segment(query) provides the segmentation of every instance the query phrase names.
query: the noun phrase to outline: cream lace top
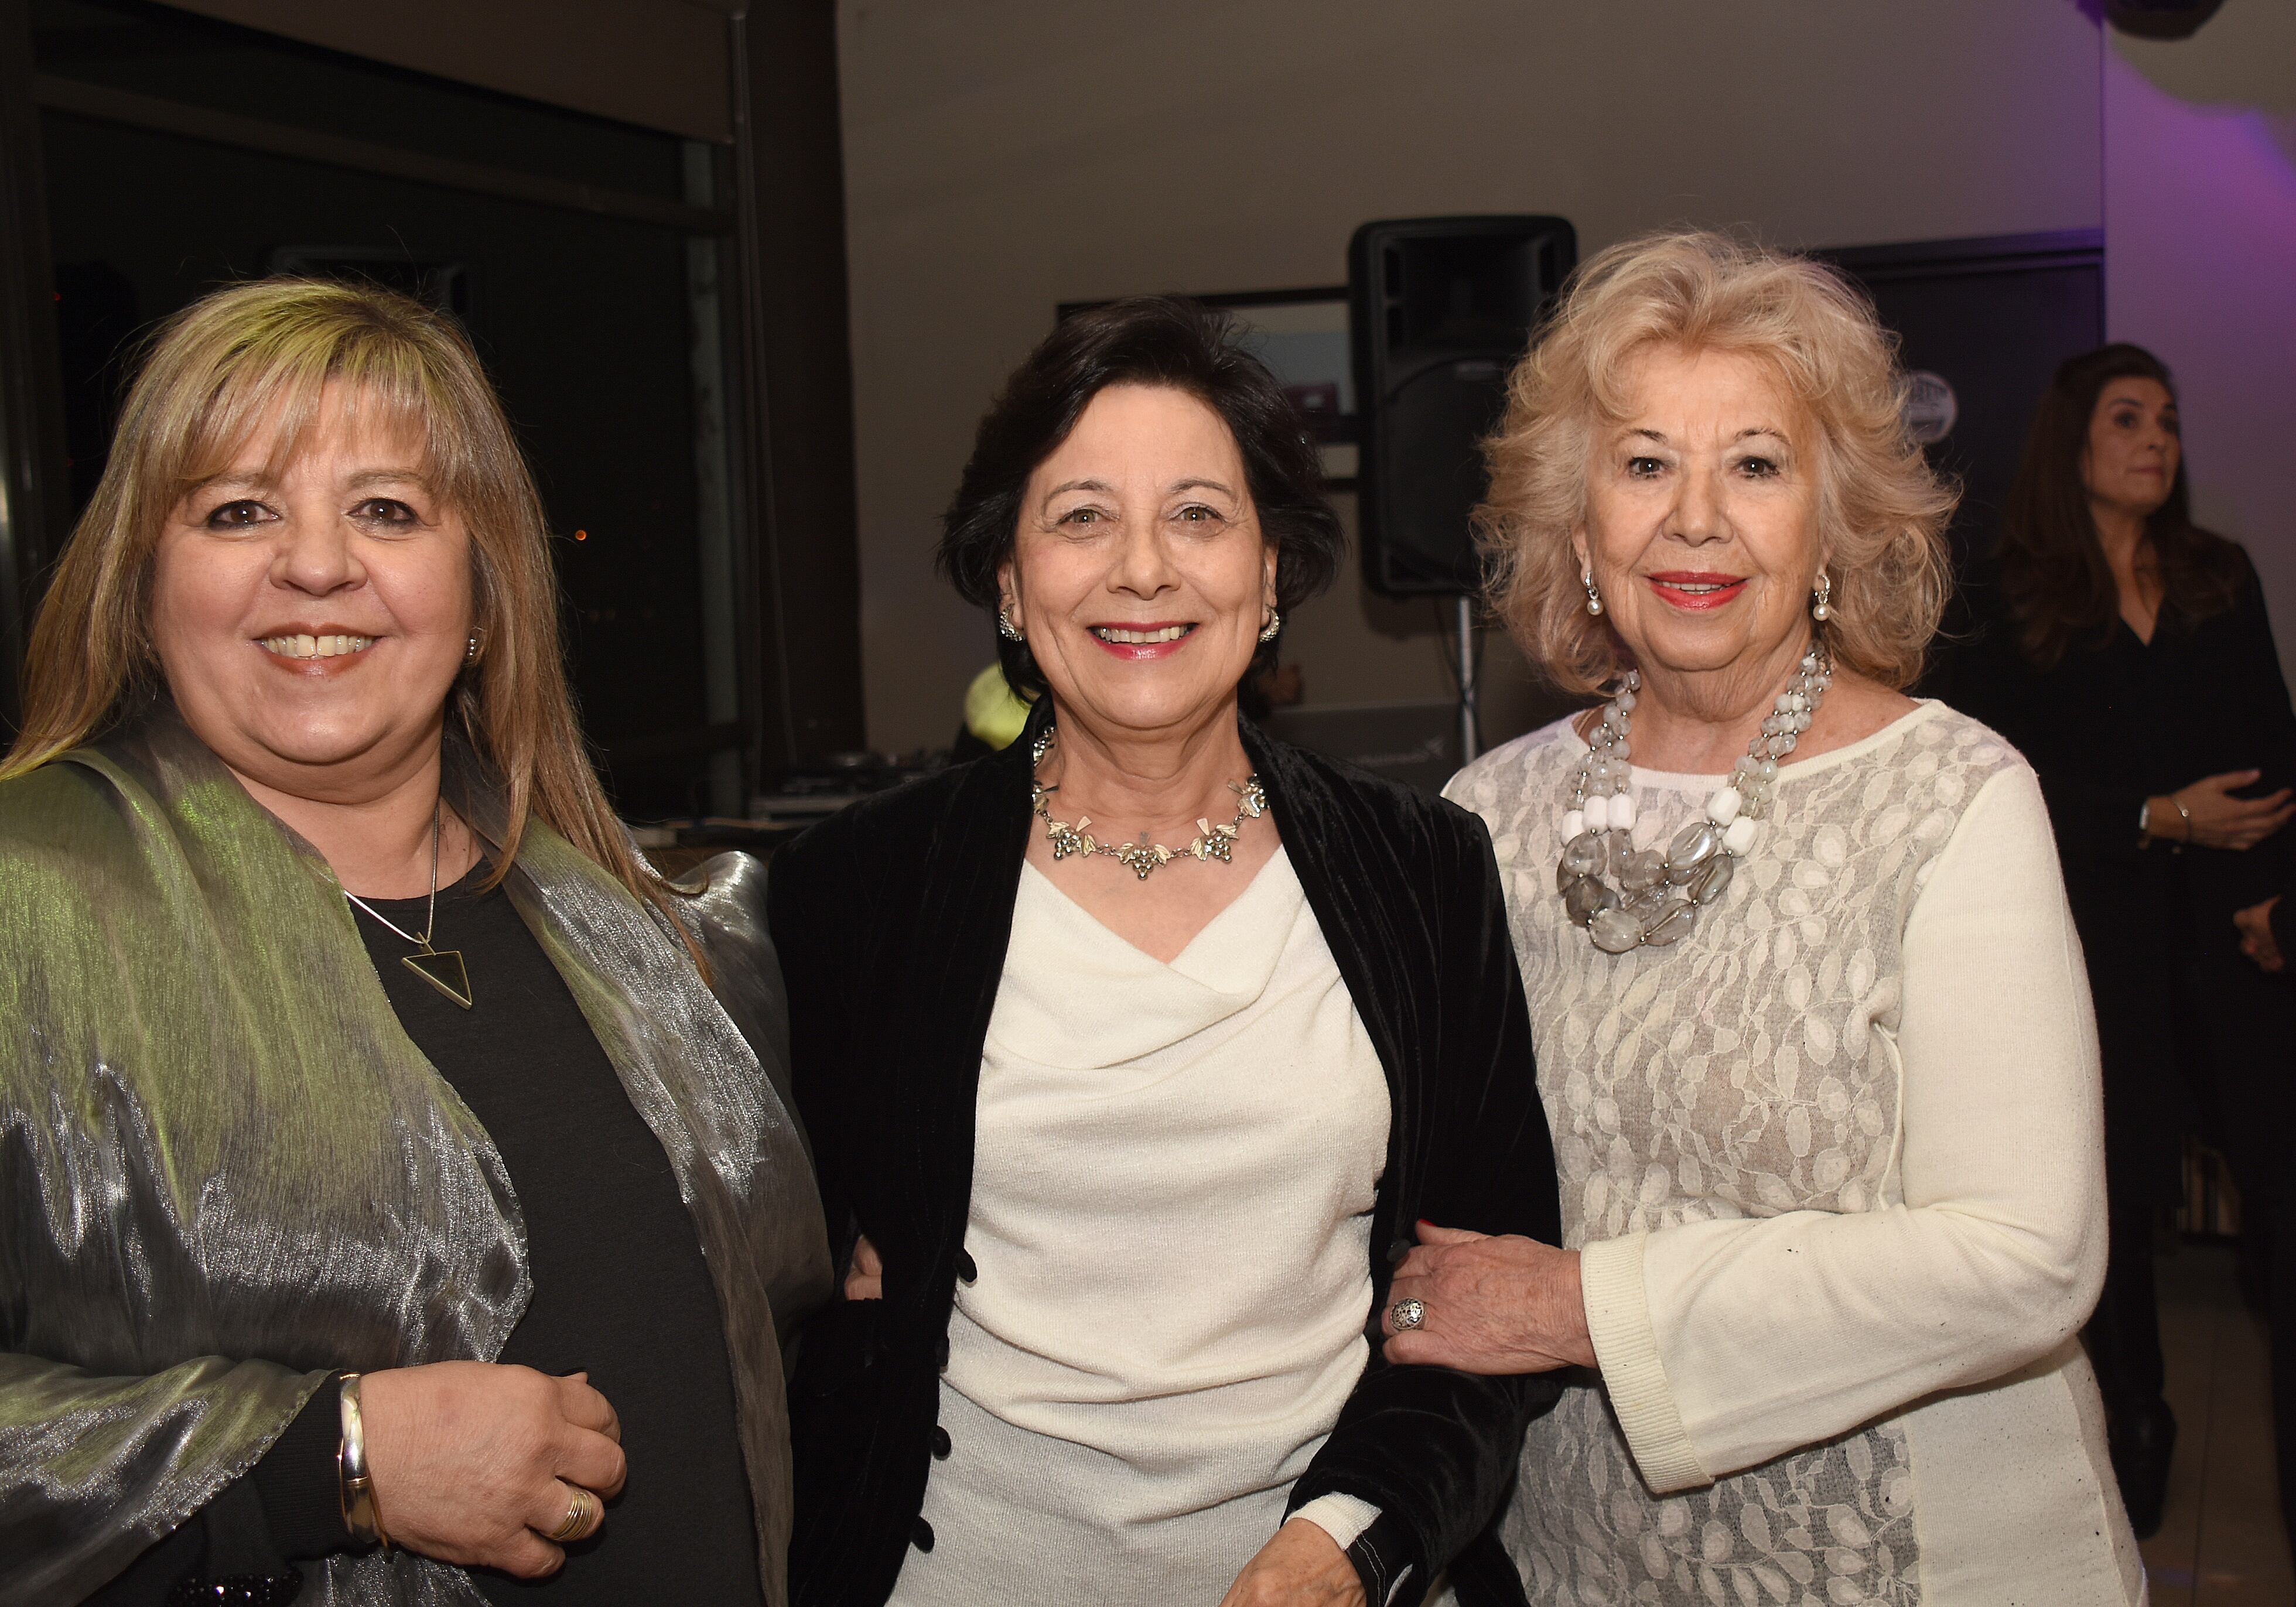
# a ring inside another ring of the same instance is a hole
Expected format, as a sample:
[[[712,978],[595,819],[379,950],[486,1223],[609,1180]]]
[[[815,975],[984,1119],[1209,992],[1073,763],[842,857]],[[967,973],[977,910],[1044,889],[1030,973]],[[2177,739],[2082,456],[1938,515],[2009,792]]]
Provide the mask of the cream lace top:
[[[1931,702],[1865,741],[1784,768],[1774,821],[1725,897],[1679,946],[1608,956],[1566,921],[1554,881],[1566,784],[1586,746],[1563,722],[1498,749],[1456,777],[1447,793],[1488,821],[1504,876],[1558,1160],[1566,1242],[1581,1250],[1587,1308],[1602,1372],[1532,1427],[1505,1535],[1534,1603],[2020,1604],[2137,1602],[2143,1578],[2106,1462],[2095,1385],[2076,1339],[2101,1283],[2105,1249],[2100,1095],[2092,1013],[2041,796],[2030,767],[1990,730]],[[1720,780],[1637,770],[1637,847],[1664,842]]]

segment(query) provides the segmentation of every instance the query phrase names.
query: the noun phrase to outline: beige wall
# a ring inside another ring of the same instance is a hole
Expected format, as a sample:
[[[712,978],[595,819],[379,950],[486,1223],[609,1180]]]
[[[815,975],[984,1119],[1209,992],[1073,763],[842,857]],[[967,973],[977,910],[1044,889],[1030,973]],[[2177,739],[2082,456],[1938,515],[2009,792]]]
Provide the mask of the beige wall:
[[[1034,0],[840,0],[870,740],[891,750],[947,742],[965,680],[991,656],[987,629],[930,572],[930,545],[980,413],[999,380],[1049,328],[1058,301],[1150,291],[1226,291],[1339,283],[1351,230],[1374,217],[1480,211],[1555,212],[1575,220],[1584,250],[1662,223],[1751,224],[1778,242],[1823,246],[2100,225],[2100,34],[2072,0],[1647,0],[1631,6],[1509,0],[1165,0],[1151,5]],[[1288,643],[1318,703],[1440,697],[1446,685],[1431,607],[1366,601],[1349,580],[1301,619]],[[1502,644],[1492,646],[1494,736],[1527,714],[1527,681]]]
[[[2284,666],[2296,667],[2296,6],[2284,0],[2232,0],[2190,41],[2152,44],[2114,36],[2103,65],[2109,333],[2152,348],[2177,373],[2197,519],[2245,544],[2263,577]]]

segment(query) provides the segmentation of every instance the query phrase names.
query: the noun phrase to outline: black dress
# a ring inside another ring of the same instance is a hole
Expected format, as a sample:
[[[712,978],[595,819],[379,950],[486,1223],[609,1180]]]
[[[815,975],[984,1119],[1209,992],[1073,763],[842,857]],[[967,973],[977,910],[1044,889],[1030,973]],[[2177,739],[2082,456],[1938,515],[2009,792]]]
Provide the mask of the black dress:
[[[768,885],[768,919],[790,986],[792,1078],[815,1151],[833,1250],[842,1261],[862,1232],[885,1253],[884,1300],[832,1303],[803,1331],[791,1391],[797,1512],[791,1597],[803,1607],[878,1607],[892,1591],[909,1548],[937,1543],[919,1516],[931,1467],[948,1444],[935,1418],[956,1281],[972,1270],[965,1250],[979,1074],[1031,825],[1029,737],[1004,751],[857,804],[780,851]],[[1495,1378],[1385,1364],[1379,1353],[1380,1306],[1417,1218],[1560,1242],[1555,1172],[1498,874],[1482,823],[1454,806],[1264,738],[1247,723],[1242,734],[1308,901],[1388,1078],[1390,1143],[1372,1222],[1371,1359],[1331,1435],[1291,1492],[1288,1510],[1333,1491],[1365,1499],[1383,1515],[1350,1554],[1365,1579],[1398,1580],[1407,1607],[1446,1564],[1463,1603],[1521,1603],[1520,1579],[1487,1531],[1511,1483],[1526,1424],[1557,1392],[1547,1377]]]
[[[2284,831],[2248,853],[2143,844],[2137,826],[2143,803],[2219,773],[2261,770],[2251,797],[2296,783],[2296,726],[2259,585],[2250,568],[2230,610],[2195,620],[2164,607],[2149,645],[2119,620],[2103,638],[2074,646],[2053,669],[2038,670],[2024,658],[1995,583],[1972,588],[1978,635],[1956,654],[1942,695],[2006,736],[2034,765],[2046,795],[2095,999],[2103,1062],[2114,1256],[2104,1302],[2089,1337],[2109,1407],[2158,1398],[2161,1366],[2150,1293],[2150,1223],[2176,1187],[2179,1138],[2194,1116],[2244,1184],[2279,1173],[2296,1104],[2282,1069],[2296,1028],[2291,996],[2241,955],[2231,914],[2271,895],[2287,880],[2296,833]],[[2115,1324],[2114,1303],[2142,1306]]]

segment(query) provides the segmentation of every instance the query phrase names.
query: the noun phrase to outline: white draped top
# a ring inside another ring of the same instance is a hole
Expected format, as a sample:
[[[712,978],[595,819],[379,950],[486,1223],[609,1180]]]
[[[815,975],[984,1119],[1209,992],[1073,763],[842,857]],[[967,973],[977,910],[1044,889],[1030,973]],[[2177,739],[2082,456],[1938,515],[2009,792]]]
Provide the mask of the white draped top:
[[[911,1551],[892,1600],[903,1607],[986,1601],[1212,1604],[1279,1524],[1289,1489],[1327,1436],[1367,1361],[1370,1214],[1385,1158],[1390,1105],[1385,1076],[1286,856],[1283,852],[1169,964],[1152,958],[1102,925],[1033,867],[1024,867],[1001,985],[983,1051],[967,1247],[978,1276],[957,1289],[941,1408],[951,1453],[933,1464],[923,1509],[935,1547]]]

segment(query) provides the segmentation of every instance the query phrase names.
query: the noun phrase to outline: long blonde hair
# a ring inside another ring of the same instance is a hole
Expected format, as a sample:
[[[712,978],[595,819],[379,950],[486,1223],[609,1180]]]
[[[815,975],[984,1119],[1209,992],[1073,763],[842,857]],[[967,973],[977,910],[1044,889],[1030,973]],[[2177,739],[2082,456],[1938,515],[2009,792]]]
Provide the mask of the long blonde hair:
[[[1584,521],[1591,446],[1597,425],[1624,415],[1627,371],[1635,357],[1654,346],[1745,353],[1768,362],[1819,426],[1819,530],[1833,588],[1827,640],[1840,663],[1894,688],[1915,680],[1941,616],[1950,580],[1944,532],[1958,495],[1932,471],[1905,424],[1896,344],[1862,294],[1833,268],[1716,233],[1685,231],[1655,234],[1613,245],[1580,265],[1557,310],[1512,375],[1505,416],[1483,447],[1491,481],[1474,523],[1489,567],[1487,595],[1529,659],[1564,691],[1598,692],[1624,667],[1625,648],[1607,621],[1587,613],[1571,536]]]
[[[282,277],[221,288],[174,316],[153,336],[126,400],[106,470],[59,563],[29,642],[23,727],[0,767],[0,781],[26,773],[101,734],[165,684],[149,639],[153,553],[168,517],[195,488],[228,468],[261,430],[274,427],[273,464],[283,465],[317,418],[322,391],[331,383],[381,426],[399,428],[424,441],[433,482],[470,529],[473,615],[480,651],[449,693],[448,712],[506,798],[506,824],[490,887],[507,873],[529,819],[539,818],[686,934],[668,887],[634,852],[601,786],[578,728],[564,669],[545,512],[530,473],[477,355],[455,324],[406,298],[376,288]]]

